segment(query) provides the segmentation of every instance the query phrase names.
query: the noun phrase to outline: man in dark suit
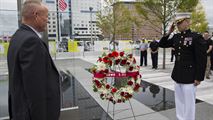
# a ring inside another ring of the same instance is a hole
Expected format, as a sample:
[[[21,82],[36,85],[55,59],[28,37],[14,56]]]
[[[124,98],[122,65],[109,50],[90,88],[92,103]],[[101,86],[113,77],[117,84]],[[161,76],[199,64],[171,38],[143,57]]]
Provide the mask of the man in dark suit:
[[[45,43],[41,40],[41,36],[39,32],[45,31],[47,25],[48,19],[48,10],[46,6],[39,2],[35,1],[27,1],[23,4],[22,15],[22,24],[19,29],[15,33],[10,42],[8,53],[8,59],[9,79],[9,114],[11,120],[58,120],[60,112],[60,93],[59,74],[52,60],[47,47]]]
[[[150,43],[150,47],[149,45],[151,53],[152,65],[152,69],[157,69],[158,67],[158,54],[159,44],[155,39]]]
[[[172,36],[169,35],[174,31],[174,23],[172,26],[169,31],[169,32],[166,36],[162,37],[159,43],[160,47],[166,48],[173,47],[175,50],[175,65],[173,69],[172,76],[172,78],[175,82],[175,94],[176,114],[177,120],[195,120],[195,96],[196,86],[200,84],[200,82],[204,80],[206,64],[206,48],[202,35],[199,34],[191,31],[189,28],[190,22],[190,14],[188,13],[179,13],[176,17],[176,24],[179,31],[179,33],[175,34]]]

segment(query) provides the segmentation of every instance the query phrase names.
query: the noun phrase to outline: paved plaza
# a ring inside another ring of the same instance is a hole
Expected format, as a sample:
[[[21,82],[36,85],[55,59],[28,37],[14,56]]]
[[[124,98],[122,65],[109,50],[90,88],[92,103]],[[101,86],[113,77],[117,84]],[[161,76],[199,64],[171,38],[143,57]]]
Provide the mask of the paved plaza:
[[[167,50],[166,59],[166,69],[162,69],[162,50],[160,50],[159,57],[159,69],[155,70],[151,69],[151,58],[149,53],[148,58],[148,67],[141,67],[142,80],[151,84],[156,85],[160,87],[160,91],[154,99],[147,88],[146,90],[147,92],[135,94],[131,102],[136,120],[176,120],[175,116],[174,99],[173,93],[174,87],[173,82],[170,76],[174,63],[170,61],[170,52],[171,51]],[[94,99],[98,106],[100,106],[102,110],[107,111],[108,102],[101,100],[98,94],[93,92],[92,83],[91,79],[92,75],[86,69],[90,68],[96,61],[101,52],[88,52],[83,54],[63,53],[58,54],[55,61],[57,66],[59,70],[65,71],[69,71],[70,74],[79,82],[83,89],[87,92],[89,96]],[[209,80],[204,80],[201,85],[198,86],[197,91],[197,95],[196,114],[196,120],[212,120],[213,116],[213,77]],[[128,102],[120,104],[116,104],[114,111],[115,111],[113,116],[113,106],[114,105],[110,104],[108,113],[110,117],[119,120],[134,120],[130,105]],[[7,69],[5,60],[2,58],[0,65],[1,65],[0,70],[0,75],[7,75]],[[134,52],[138,65],[139,63],[139,56]],[[155,104],[154,107],[158,109],[153,109],[153,104],[159,101],[159,104]],[[103,116],[99,120],[103,120],[107,117]],[[163,107],[165,104],[166,109],[157,107]],[[149,102],[143,102],[147,100]],[[164,95],[164,97],[160,97]],[[52,58],[55,59],[55,57]]]

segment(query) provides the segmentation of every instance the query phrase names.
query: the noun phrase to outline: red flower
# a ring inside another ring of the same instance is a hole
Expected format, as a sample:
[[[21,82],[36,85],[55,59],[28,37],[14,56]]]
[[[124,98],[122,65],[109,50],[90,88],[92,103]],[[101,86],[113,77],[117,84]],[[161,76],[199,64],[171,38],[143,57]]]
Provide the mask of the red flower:
[[[120,65],[122,66],[126,64],[127,60],[125,59],[121,61]]]
[[[129,67],[129,70],[132,71],[133,70],[133,66]]]
[[[130,59],[131,58],[134,56],[131,54],[128,55]]]
[[[113,57],[112,53],[109,53],[108,56],[109,58]]]
[[[113,51],[112,54],[113,57],[118,57],[119,55],[120,54],[116,51]]]
[[[130,62],[125,63],[128,65],[130,65]]]
[[[126,92],[124,97],[127,99],[131,98],[133,96],[131,94],[127,93]]]
[[[106,89],[109,89],[110,87],[110,85],[108,83],[106,86]]]
[[[137,75],[133,77],[135,81],[136,80],[137,80]]]
[[[110,60],[108,61],[110,66],[112,66],[112,61]]]
[[[108,57],[104,57],[103,60],[104,63],[108,63],[108,59],[110,59]]]
[[[132,95],[130,94],[129,93],[128,98],[132,98]]]
[[[136,64],[136,59],[134,57],[133,63]]]
[[[118,99],[117,102],[120,103],[122,102],[121,99]]]
[[[121,96],[125,96],[123,95],[126,93],[122,92],[120,94]]]
[[[102,60],[102,58],[100,56],[98,60],[100,63]]]
[[[98,72],[101,74],[104,74],[104,71],[102,70]]]
[[[140,87],[140,85],[138,84],[136,84],[133,90],[136,91],[138,91]]]
[[[101,98],[105,96],[104,95],[103,93],[101,94],[100,95]]]
[[[97,80],[94,80],[95,83],[98,88],[101,88],[102,87],[101,83]]]
[[[113,101],[113,98],[111,97],[110,96],[109,101]]]
[[[105,69],[104,72],[107,73],[110,71],[107,69]]]
[[[124,56],[124,52],[120,52],[120,56],[123,57]]]
[[[117,89],[116,88],[112,88],[111,92],[113,93],[117,92]]]
[[[115,62],[116,65],[118,65],[120,61],[120,59],[117,59]]]
[[[132,84],[133,86],[133,82],[132,81],[128,81],[128,83],[127,84],[131,86]]]

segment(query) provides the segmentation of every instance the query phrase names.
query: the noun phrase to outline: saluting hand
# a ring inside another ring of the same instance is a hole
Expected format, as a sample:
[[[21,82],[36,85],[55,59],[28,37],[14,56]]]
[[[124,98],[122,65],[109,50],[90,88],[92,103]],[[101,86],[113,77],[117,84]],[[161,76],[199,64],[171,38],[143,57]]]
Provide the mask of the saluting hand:
[[[169,34],[170,34],[174,31],[175,27],[175,23],[173,23],[169,30]]]
[[[194,83],[195,86],[197,86],[201,83],[200,82],[199,80],[195,80]]]

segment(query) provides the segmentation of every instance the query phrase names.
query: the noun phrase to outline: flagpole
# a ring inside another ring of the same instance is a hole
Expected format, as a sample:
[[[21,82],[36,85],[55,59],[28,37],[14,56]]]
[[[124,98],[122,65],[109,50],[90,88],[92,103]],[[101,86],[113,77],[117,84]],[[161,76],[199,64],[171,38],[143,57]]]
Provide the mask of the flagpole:
[[[70,39],[72,39],[73,38],[74,40],[72,33],[72,19],[71,6],[71,0],[69,0],[69,17],[70,21],[69,19],[70,27],[69,25],[70,33]]]
[[[56,5],[57,19],[57,35],[58,41],[57,42],[61,41],[60,40],[61,34],[60,30],[60,26],[59,13],[59,4],[58,0],[56,0]]]

